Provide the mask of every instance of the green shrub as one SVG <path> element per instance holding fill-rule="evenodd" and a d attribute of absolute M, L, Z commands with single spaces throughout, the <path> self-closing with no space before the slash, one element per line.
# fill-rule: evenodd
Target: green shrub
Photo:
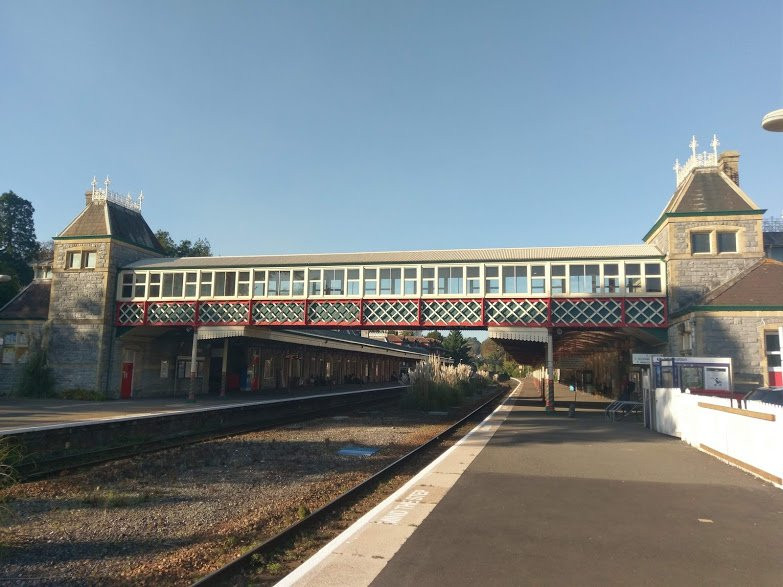
<path fill-rule="evenodd" d="M 105 401 L 107 398 L 103 393 L 91 390 L 76 388 L 74 389 L 65 390 L 57 394 L 58 397 L 62 399 L 72 400 L 93 401 Z"/>
<path fill-rule="evenodd" d="M 54 377 L 51 369 L 48 365 L 47 356 L 46 352 L 42 350 L 35 350 L 29 354 L 22 371 L 22 375 L 17 389 L 18 395 L 22 397 L 41 398 L 52 397 L 54 386 Z"/>

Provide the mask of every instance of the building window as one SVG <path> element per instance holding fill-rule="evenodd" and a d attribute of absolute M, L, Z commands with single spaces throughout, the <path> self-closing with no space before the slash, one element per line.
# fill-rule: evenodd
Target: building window
<path fill-rule="evenodd" d="M 266 291 L 266 271 L 262 270 L 254 270 L 253 287 L 253 293 L 254 297 L 261 297 L 265 295 Z"/>
<path fill-rule="evenodd" d="M 201 298 L 207 297 L 207 298 L 212 296 L 212 292 L 213 272 L 209 271 L 201 271 L 200 296 Z"/>
<path fill-rule="evenodd" d="M 196 297 L 198 272 L 187 272 L 185 275 L 185 296 L 191 298 Z"/>
<path fill-rule="evenodd" d="M 321 269 L 308 269 L 309 291 L 309 295 L 314 296 L 321 296 Z"/>
<path fill-rule="evenodd" d="M 365 295 L 377 295 L 377 269 L 364 269 L 364 291 Z"/>
<path fill-rule="evenodd" d="M 431 295 L 435 293 L 435 288 L 434 284 L 435 280 L 435 269 L 431 267 L 426 268 L 422 268 L 422 295 Z"/>
<path fill-rule="evenodd" d="M 134 273 L 125 273 L 122 275 L 121 290 L 121 297 L 125 299 L 130 299 L 133 295 L 133 291 Z"/>
<path fill-rule="evenodd" d="M 528 292 L 527 281 L 527 266 L 503 266 L 502 270 L 503 282 L 503 293 L 506 294 L 510 293 L 525 294 Z"/>
<path fill-rule="evenodd" d="M 642 288 L 641 265 L 638 263 L 625 263 L 625 272 L 626 292 L 631 293 L 640 292 Z"/>
<path fill-rule="evenodd" d="M 691 235 L 691 250 L 692 254 L 703 253 L 710 253 L 710 232 L 693 232 Z"/>
<path fill-rule="evenodd" d="M 404 291 L 405 295 L 416 295 L 417 291 L 417 269 L 414 267 L 404 268 Z"/>
<path fill-rule="evenodd" d="M 765 346 L 768 368 L 775 367 L 781 367 L 781 354 L 780 339 L 778 333 L 779 332 L 765 333 Z"/>
<path fill-rule="evenodd" d="M 467 286 L 467 293 L 472 295 L 481 294 L 480 285 L 480 268 L 477 266 L 470 266 L 466 268 Z"/>
<path fill-rule="evenodd" d="M 93 269 L 96 267 L 97 255 L 96 251 L 78 251 L 71 251 L 66 254 L 66 269 Z"/>
<path fill-rule="evenodd" d="M 305 292 L 305 270 L 294 270 L 293 273 L 292 288 L 292 292 L 294 296 L 303 296 Z M 240 279 L 241 277 L 241 271 L 240 273 Z M 242 295 L 241 293 L 238 295 Z"/>
<path fill-rule="evenodd" d="M 619 267 L 617 263 L 603 264 L 603 273 L 604 277 L 603 286 L 605 292 L 613 294 L 620 292 Z"/>
<path fill-rule="evenodd" d="M 359 269 L 347 269 L 347 295 L 356 296 L 360 295 Z"/>
<path fill-rule="evenodd" d="M 250 271 L 238 271 L 237 296 L 245 297 L 249 297 L 250 285 Z"/>
<path fill-rule="evenodd" d="M 383 268 L 379 270 L 380 276 L 380 295 L 400 295 L 402 286 L 401 279 L 402 273 L 400 268 Z"/>
<path fill-rule="evenodd" d="M 291 284 L 290 280 L 291 276 L 291 271 L 268 271 L 268 294 L 271 296 L 290 296 Z"/>
<path fill-rule="evenodd" d="M 565 265 L 552 265 L 551 269 L 550 290 L 551 294 L 561 294 L 565 293 L 565 273 L 566 269 Z"/>
<path fill-rule="evenodd" d="M 463 267 L 438 267 L 438 294 L 463 294 Z"/>
<path fill-rule="evenodd" d="M 324 270 L 324 295 L 343 295 L 344 291 L 345 270 L 340 269 L 338 270 Z"/>
<path fill-rule="evenodd" d="M 718 253 L 737 253 L 737 236 L 736 232 L 717 232 L 717 243 Z"/>
<path fill-rule="evenodd" d="M 661 266 L 657 263 L 646 263 L 644 266 L 645 270 L 646 290 L 648 292 L 662 292 L 661 273 Z"/>
<path fill-rule="evenodd" d="M 546 292 L 545 266 L 541 265 L 533 265 L 531 268 L 531 290 L 533 294 L 537 293 L 542 294 Z"/>
<path fill-rule="evenodd" d="M 485 266 L 485 294 L 496 294 L 500 292 L 499 270 L 498 266 Z"/>
<path fill-rule="evenodd" d="M 599 281 L 599 265 L 571 265 L 569 268 L 569 293 L 596 293 L 600 290 Z"/>
<path fill-rule="evenodd" d="M 26 333 L 18 332 L 4 333 L 0 338 L 0 348 L 2 348 L 2 364 L 9 364 L 22 363 L 26 361 L 28 349 L 28 337 Z"/>

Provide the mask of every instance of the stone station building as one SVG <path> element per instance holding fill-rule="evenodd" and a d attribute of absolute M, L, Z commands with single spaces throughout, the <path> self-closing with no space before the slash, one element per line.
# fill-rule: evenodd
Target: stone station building
<path fill-rule="evenodd" d="M 254 257 L 255 266 L 242 265 L 242 258 L 168 259 L 141 214 L 140 205 L 93 186 L 80 213 L 55 239 L 53 266 L 37 268 L 36 279 L 0 310 L 0 394 L 8 394 L 17 386 L 20 370 L 32 349 L 45 348 L 59 390 L 90 389 L 114 397 L 170 396 L 187 392 L 195 340 L 197 389 L 201 393 L 293 387 L 312 384 L 390 381 L 427 354 L 425 350 L 411 349 L 353 335 L 361 329 L 397 327 L 476 328 L 502 322 L 496 308 L 512 309 L 521 322 L 550 328 L 557 363 L 577 354 L 595 389 L 618 395 L 629 368 L 632 351 L 678 356 L 731 356 L 736 390 L 747 390 L 760 385 L 780 385 L 783 326 L 783 263 L 772 258 L 780 254 L 781 232 L 764 232 L 764 213 L 739 186 L 739 154 L 731 151 L 718 155 L 716 139 L 711 152 L 696 154 L 694 140 L 690 160 L 676 168 L 677 188 L 641 245 L 579 248 L 585 260 L 574 260 L 564 248 L 405 252 L 385 254 L 314 256 L 319 266 L 299 257 Z M 593 318 L 575 324 L 557 323 L 556 310 L 570 304 L 574 321 L 589 311 L 610 313 L 613 302 L 617 308 L 615 326 Z M 499 341 L 535 365 L 544 361 L 540 346 L 526 347 Z M 645 316 L 631 322 L 633 312 Z"/>

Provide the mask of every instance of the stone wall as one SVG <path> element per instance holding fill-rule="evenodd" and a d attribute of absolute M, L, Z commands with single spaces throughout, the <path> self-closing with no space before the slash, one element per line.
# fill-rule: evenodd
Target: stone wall
<path fill-rule="evenodd" d="M 701 296 L 725 283 L 763 258 L 763 245 L 760 218 L 738 217 L 731 218 L 706 217 L 702 219 L 686 218 L 671 219 L 668 228 L 667 278 L 671 313 L 696 302 Z M 713 253 L 691 254 L 690 247 L 691 232 L 716 232 L 720 230 L 737 230 L 737 253 L 716 254 L 713 237 Z M 663 237 L 663 230 L 651 242 L 661 248 L 662 244 L 657 244 L 656 240 Z"/>
<path fill-rule="evenodd" d="M 117 271 L 121 266 L 143 258 L 154 257 L 155 253 L 111 239 L 87 239 L 61 240 L 55 242 L 52 290 L 49 318 L 51 325 L 49 345 L 49 361 L 54 370 L 57 390 L 81 388 L 106 393 L 111 397 L 119 397 L 119 383 L 112 387 L 107 379 L 109 363 L 113 362 L 110 356 L 114 350 L 114 323 Z M 96 251 L 96 268 L 66 269 L 67 253 L 78 250 L 85 251 Z"/>

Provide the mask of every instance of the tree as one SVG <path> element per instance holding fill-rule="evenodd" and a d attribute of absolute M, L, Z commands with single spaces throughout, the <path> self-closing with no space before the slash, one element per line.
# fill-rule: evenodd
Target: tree
<path fill-rule="evenodd" d="M 199 238 L 194 243 L 186 239 L 176 243 L 168 231 L 158 230 L 155 235 L 167 255 L 173 257 L 202 257 L 211 255 L 211 246 L 208 240 L 204 238 Z"/>
<path fill-rule="evenodd" d="M 507 359 L 507 354 L 503 348 L 496 342 L 490 338 L 487 338 L 481 345 L 481 353 L 482 361 L 486 369 L 490 371 L 497 372 L 503 371 L 504 363 Z"/>
<path fill-rule="evenodd" d="M 464 363 L 470 363 L 470 357 L 468 351 L 468 346 L 462 334 L 459 330 L 452 330 L 449 334 L 443 341 L 443 346 L 447 356 L 453 359 L 455 364 Z"/>
<path fill-rule="evenodd" d="M 438 331 L 436 330 L 425 334 L 425 337 L 433 339 L 438 341 L 442 343 L 444 339 L 443 335 Z"/>
<path fill-rule="evenodd" d="M 36 239 L 33 216 L 34 210 L 32 203 L 17 195 L 12 191 L 0 194 L 0 255 L 10 259 L 18 259 L 28 263 L 34 259 L 38 251 L 39 246 Z"/>
<path fill-rule="evenodd" d="M 28 284 L 33 279 L 33 271 L 30 264 L 35 258 L 38 252 L 39 246 L 35 236 L 33 216 L 34 208 L 30 202 L 10 191 L 0 195 L 0 274 L 10 276 L 11 280 L 0 284 L 0 307 L 8 302 L 18 291 L 22 286 Z"/>

